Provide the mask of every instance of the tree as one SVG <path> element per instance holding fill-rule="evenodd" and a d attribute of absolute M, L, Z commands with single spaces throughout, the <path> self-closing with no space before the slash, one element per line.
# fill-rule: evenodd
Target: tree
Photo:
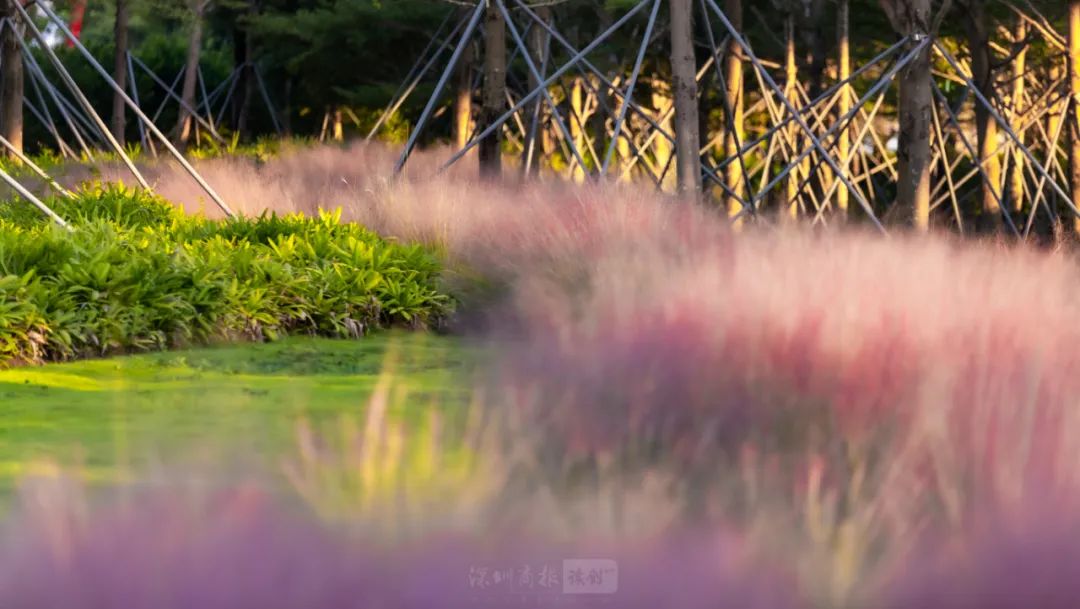
<path fill-rule="evenodd" d="M 567 108 L 570 119 L 569 127 L 573 145 L 583 156 L 586 148 L 587 125 L 584 95 L 584 78 L 579 75 L 573 77 Z M 578 163 L 576 157 L 572 156 L 569 160 L 573 166 L 572 177 L 575 182 L 582 182 L 586 179 L 587 168 Z"/>
<path fill-rule="evenodd" d="M 472 118 L 473 110 L 473 68 L 471 54 L 467 53 L 462 57 L 456 69 L 456 88 L 454 100 L 453 139 L 456 149 L 461 150 L 466 146 L 470 138 L 473 122 Z"/>
<path fill-rule="evenodd" d="M 506 109 L 506 26 L 500 11 L 492 7 L 485 12 L 484 35 L 484 78 L 482 98 L 481 118 L 478 129 L 485 129 L 496 122 Z M 480 175 L 490 178 L 497 178 L 501 173 L 501 132 L 497 129 L 479 144 Z"/>
<path fill-rule="evenodd" d="M 202 46 L 204 13 L 209 0 L 188 0 L 191 13 L 191 18 L 188 48 L 181 97 L 184 103 L 180 109 L 177 127 L 177 145 L 182 149 L 188 145 L 194 130 L 195 119 L 186 108 L 196 108 L 196 92 L 200 55 Z"/>
<path fill-rule="evenodd" d="M 899 74 L 899 110 L 898 179 L 895 217 L 924 233 L 929 229 L 930 195 L 930 139 L 933 101 L 930 45 L 924 44 L 922 49 Z M 897 32 L 909 38 L 908 49 L 923 43 L 930 30 L 931 0 L 881 0 L 882 6 Z"/>
<path fill-rule="evenodd" d="M 671 45 L 672 83 L 675 111 L 675 131 L 678 192 L 682 195 L 698 196 L 701 192 L 700 143 L 698 108 L 698 94 L 696 76 L 697 66 L 693 45 L 692 11 L 693 5 L 691 0 L 670 0 L 671 22 Z"/>
<path fill-rule="evenodd" d="M 840 82 L 848 80 L 851 74 L 850 31 L 850 0 L 838 0 L 837 21 L 838 72 L 837 77 Z M 851 150 L 851 136 L 849 128 L 843 127 L 839 135 L 838 149 L 839 163 L 845 177 L 848 175 L 848 160 Z M 842 85 L 837 105 L 837 120 L 842 120 L 850 113 L 852 106 L 852 88 L 848 85 Z M 846 185 L 841 183 L 836 191 L 837 206 L 840 213 L 845 216 L 848 212 L 850 193 Z"/>
<path fill-rule="evenodd" d="M 998 149 L 998 139 L 997 124 L 988 107 L 982 103 L 975 103 L 975 110 L 978 145 L 978 158 L 976 162 L 982 165 L 984 174 L 981 186 L 981 209 L 984 229 L 994 232 L 1001 229 L 1002 212 L 1000 203 L 1002 165 Z M 990 41 L 984 0 L 968 0 L 967 5 L 969 43 L 972 62 L 973 80 L 977 88 L 987 100 L 994 98 L 994 87 Z"/>
<path fill-rule="evenodd" d="M 251 132 L 250 118 L 255 86 L 255 41 L 251 27 L 250 22 L 258 13 L 258 7 L 254 1 L 247 1 L 242 8 L 244 17 L 249 22 L 245 24 L 241 23 L 241 18 L 237 18 L 238 26 L 234 28 L 233 44 L 234 58 L 234 69 L 238 71 L 239 84 L 238 89 L 240 94 L 236 98 L 235 124 L 237 132 L 245 139 L 250 138 Z"/>
<path fill-rule="evenodd" d="M 1069 155 L 1071 198 L 1074 207 L 1080 207 L 1080 108 L 1077 100 L 1080 100 L 1080 0 L 1071 0 L 1069 5 L 1068 20 L 1068 39 L 1069 75 L 1068 79 L 1070 96 L 1069 108 L 1067 116 L 1069 140 Z M 1080 235 L 1080 217 L 1074 217 L 1073 224 L 1073 230 L 1076 235 Z"/>
<path fill-rule="evenodd" d="M 789 5 L 787 9 L 788 14 L 785 20 L 785 81 L 784 94 L 788 99 L 797 101 L 799 97 L 798 69 L 795 32 L 794 8 Z M 797 220 L 799 212 L 799 199 L 802 176 L 809 173 L 810 169 L 804 160 L 788 174 L 786 181 L 786 192 L 781 204 L 787 206 L 787 210 L 781 209 L 784 220 Z M 794 160 L 800 149 L 800 141 L 804 139 L 800 126 L 792 122 L 784 132 L 785 146 L 789 162 Z"/>
<path fill-rule="evenodd" d="M 806 53 L 805 66 L 808 71 L 808 90 L 811 98 L 816 97 L 824 90 L 824 79 L 828 61 L 828 40 L 825 33 L 825 0 L 798 0 L 799 8 L 795 13 L 801 16 L 799 31 Z"/>
<path fill-rule="evenodd" d="M 460 7 L 444 2 L 427 0 L 215 0 L 215 13 L 228 13 L 232 19 L 219 22 L 236 54 L 236 67 L 255 60 L 267 69 L 262 73 L 272 91 L 275 81 L 295 80 L 292 91 L 293 106 L 298 109 L 296 129 L 318 131 L 323 117 L 322 108 L 338 106 L 372 108 L 385 107 L 448 13 L 460 11 Z M 258 123 L 258 92 L 246 69 L 232 100 L 243 100 L 250 81 L 254 103 L 244 136 L 255 133 L 268 125 Z M 415 119 L 430 92 L 433 75 L 420 86 L 400 112 Z M 425 133 L 425 138 L 451 137 L 453 129 L 452 112 L 447 112 L 446 120 L 434 122 Z M 341 69 L 344 58 L 360 69 Z M 444 68 L 447 52 L 436 69 Z"/>
<path fill-rule="evenodd" d="M 8 20 L 0 39 L 0 135 L 7 139 L 16 150 L 23 151 L 23 106 L 24 84 L 23 62 L 20 41 L 22 35 L 19 14 L 10 2 L 6 2 L 0 14 Z"/>
<path fill-rule="evenodd" d="M 522 163 L 523 177 L 535 177 L 539 175 L 542 151 L 542 146 L 539 141 L 542 115 L 545 101 L 543 96 L 538 96 L 529 106 L 527 115 L 528 127 L 524 144 Z M 543 74 L 548 68 L 546 63 L 550 42 L 548 33 L 543 27 L 535 26 L 528 33 L 528 48 L 534 63 Z M 541 6 L 536 9 L 537 16 L 545 23 L 550 23 L 550 6 Z M 539 78 L 530 70 L 528 76 L 528 86 L 530 90 L 535 90 L 542 84 Z"/>
<path fill-rule="evenodd" d="M 743 50 L 739 43 L 732 38 L 728 44 L 725 75 L 726 85 L 725 95 L 730 113 L 725 131 L 725 152 L 728 159 L 733 159 L 738 155 L 740 146 L 745 139 L 743 82 Z M 745 179 L 740 162 L 729 162 L 725 174 L 725 180 L 728 191 L 726 197 L 729 214 L 735 216 L 743 210 L 743 203 L 740 197 L 744 189 Z M 728 0 L 725 7 L 727 16 L 736 30 L 742 30 L 742 0 Z"/>
<path fill-rule="evenodd" d="M 115 44 L 113 78 L 121 89 L 126 89 L 128 81 L 127 63 L 129 22 L 128 0 L 116 0 L 114 27 L 114 38 Z M 123 144 L 125 140 L 126 120 L 126 105 L 122 95 L 114 93 L 113 98 L 111 124 L 111 130 L 117 141 Z"/>
<path fill-rule="evenodd" d="M 1016 124 L 1020 124 L 1025 110 L 1025 80 L 1027 76 L 1028 29 L 1027 24 L 1023 17 L 1017 17 L 1013 41 L 1014 45 L 1019 45 L 1015 52 L 1015 57 L 1012 63 L 1012 72 L 1013 86 L 1011 94 L 1011 120 Z M 1013 211 L 1018 212 L 1022 211 L 1024 202 L 1025 188 L 1024 171 L 1026 160 L 1021 150 L 1017 147 L 1013 150 L 1008 184 L 1009 190 L 1008 194 L 1011 202 Z M 1022 144 L 1024 141 L 1024 131 L 1020 130 L 1016 132 Z"/>

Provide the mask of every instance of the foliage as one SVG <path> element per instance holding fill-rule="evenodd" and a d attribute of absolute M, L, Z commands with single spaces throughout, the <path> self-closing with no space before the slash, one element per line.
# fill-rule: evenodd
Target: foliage
<path fill-rule="evenodd" d="M 402 57 L 417 57 L 441 20 L 454 9 L 443 3 L 412 0 L 381 1 L 375 0 L 334 0 L 316 3 L 269 2 L 250 23 L 271 63 L 283 67 L 288 74 L 302 75 L 299 92 L 306 99 L 332 105 L 352 100 L 363 105 L 380 105 L 392 92 L 407 66 L 402 66 Z M 338 68 L 342 56 L 365 67 L 365 70 L 343 71 Z"/>
<path fill-rule="evenodd" d="M 270 214 L 221 222 L 186 217 L 167 203 L 148 194 L 116 186 L 85 188 L 75 201 L 58 197 L 49 203 L 75 226 L 73 233 L 45 223 L 31 206 L 17 202 L 0 210 L 0 364 L 25 363 L 170 347 L 214 340 L 265 340 L 292 333 L 340 337 L 360 336 L 375 328 L 396 325 L 425 327 L 438 324 L 450 309 L 450 299 L 438 290 L 439 264 L 425 249 L 386 242 L 360 226 L 341 223 L 336 215 L 323 214 L 316 218 Z"/>
<path fill-rule="evenodd" d="M 162 24 L 170 24 L 167 20 L 159 18 L 152 29 L 139 37 L 131 50 L 135 58 L 139 59 L 163 81 L 172 85 L 179 69 L 184 65 L 187 43 L 183 28 L 161 28 Z M 61 47 L 55 50 L 69 73 L 105 121 L 109 121 L 109 114 L 104 109 L 111 107 L 114 92 L 110 86 L 76 49 Z M 136 63 L 133 67 L 140 106 L 161 127 L 176 124 L 178 104 Z M 200 57 L 200 67 L 208 91 L 225 80 L 232 70 L 227 49 L 220 40 L 210 39 Z M 55 138 L 46 127 L 29 112 L 25 112 L 25 146 L 31 151 L 47 150 L 56 146 Z M 83 41 L 90 53 L 104 66 L 113 66 L 114 42 L 110 31 L 109 37 L 84 37 Z M 34 56 L 51 84 L 56 85 L 63 82 L 44 53 L 35 49 Z M 139 142 L 138 120 L 127 110 L 126 142 Z M 76 140 L 72 138 L 56 108 L 50 105 L 52 117 L 69 145 L 77 147 Z M 30 83 L 31 75 L 27 72 L 26 97 L 36 107 L 41 107 L 36 91 Z M 70 93 L 62 87 L 59 94 L 70 99 Z"/>
<path fill-rule="evenodd" d="M 316 141 L 312 138 L 302 137 L 281 138 L 269 137 L 259 137 L 249 142 L 242 142 L 238 134 L 232 133 L 223 144 L 209 137 L 201 137 L 186 150 L 187 159 L 203 161 L 214 159 L 251 159 L 259 166 L 285 153 L 312 147 Z M 61 176 L 72 171 L 78 176 L 83 172 L 101 179 L 101 166 L 120 166 L 123 162 L 119 154 L 111 151 L 95 151 L 92 160 L 84 154 L 74 159 L 65 158 L 51 148 L 41 147 L 36 152 L 25 154 L 29 160 L 51 176 Z M 0 157 L 0 169 L 15 177 L 33 182 L 39 180 L 38 174 L 18 158 Z M 139 166 L 145 174 L 156 158 L 148 154 L 138 142 L 129 142 L 124 146 L 126 155 Z M 391 133 L 392 137 L 408 126 L 398 127 L 399 123 L 390 122 L 393 128 L 400 130 Z M 168 154 L 159 150 L 159 159 Z"/>
<path fill-rule="evenodd" d="M 376 133 L 380 141 L 402 145 L 407 141 L 411 127 L 409 121 L 399 110 L 389 115 L 383 122 Z M 361 108 L 351 112 L 356 115 L 355 124 L 360 134 L 366 136 L 377 125 L 385 110 L 384 108 L 369 109 Z"/>

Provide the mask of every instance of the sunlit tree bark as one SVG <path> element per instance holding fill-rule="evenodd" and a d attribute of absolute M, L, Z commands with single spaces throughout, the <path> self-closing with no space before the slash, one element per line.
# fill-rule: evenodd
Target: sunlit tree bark
<path fill-rule="evenodd" d="M 727 103 L 732 112 L 725 127 L 725 156 L 729 159 L 736 157 L 741 143 L 745 141 L 743 80 L 743 63 L 744 55 L 742 47 L 735 40 L 730 40 L 728 44 L 725 73 L 726 87 L 725 94 Z M 732 162 L 727 165 L 725 173 L 725 183 L 730 192 L 742 196 L 745 189 L 745 179 L 740 162 Z M 742 31 L 743 17 L 742 0 L 727 0 L 724 8 L 728 18 L 737 30 Z M 738 197 L 726 194 L 726 206 L 731 217 L 737 215 L 743 210 L 743 201 Z"/>
<path fill-rule="evenodd" d="M 671 59 L 673 80 L 672 85 L 675 109 L 675 122 L 677 189 L 680 194 L 697 197 L 701 190 L 701 174 L 699 153 L 700 143 L 696 73 L 696 61 L 693 47 L 692 14 L 692 0 L 671 0 L 671 37 L 672 55 Z"/>
<path fill-rule="evenodd" d="M 179 109 L 179 116 L 177 128 L 177 145 L 182 149 L 188 145 L 194 132 L 195 118 L 188 112 L 187 107 L 194 108 L 196 104 L 195 96 L 203 35 L 203 14 L 205 5 L 199 3 L 199 0 L 190 0 L 192 13 L 191 30 L 189 35 L 186 66 L 181 96 L 186 106 Z"/>
<path fill-rule="evenodd" d="M 470 53 L 465 53 L 456 69 L 455 86 L 453 129 L 453 137 L 456 149 L 461 151 L 467 144 L 471 134 L 473 123 L 472 117 L 473 113 L 473 71 Z"/>
<path fill-rule="evenodd" d="M 930 46 L 926 45 L 901 72 L 899 78 L 899 115 L 898 176 L 896 212 L 890 215 L 921 232 L 929 230 L 930 194 L 930 135 L 932 128 L 933 89 Z M 931 0 L 880 0 L 897 32 L 909 38 L 909 49 L 930 34 Z"/>
<path fill-rule="evenodd" d="M 837 17 L 837 42 L 838 64 L 837 77 L 840 82 L 846 81 L 851 74 L 850 39 L 850 7 L 849 0 L 838 0 Z M 851 150 L 851 134 L 849 129 L 845 127 L 840 133 L 838 144 L 838 162 L 845 175 L 849 175 L 848 171 L 848 160 Z M 849 114 L 852 108 L 852 91 L 849 85 L 845 85 L 840 89 L 837 107 L 837 120 L 841 120 Z M 847 187 L 842 182 L 837 185 L 836 198 L 838 211 L 846 218 L 848 211 L 850 194 Z"/>
<path fill-rule="evenodd" d="M 1011 97 L 1012 114 L 1014 125 L 1019 126 L 1022 121 L 1026 107 L 1025 100 L 1025 83 L 1027 66 L 1028 34 L 1027 22 L 1022 18 L 1018 18 L 1014 36 L 1014 44 L 1024 45 L 1017 50 L 1012 66 L 1012 73 L 1013 85 Z M 1011 163 L 1008 184 L 1008 195 L 1013 210 L 1018 212 L 1023 209 L 1025 197 L 1025 185 L 1024 172 L 1026 159 L 1020 148 L 1015 148 L 1011 156 Z M 1021 142 L 1025 141 L 1025 135 L 1023 131 L 1017 130 L 1016 132 Z"/>
<path fill-rule="evenodd" d="M 1067 114 L 1069 142 L 1069 171 L 1072 203 L 1074 207 L 1080 207 L 1080 109 L 1077 102 L 1080 97 L 1080 0 L 1071 0 L 1069 5 L 1068 22 L 1069 70 L 1069 83 L 1070 101 Z M 1072 224 L 1074 234 L 1080 235 L 1080 217 L 1074 217 Z"/>
<path fill-rule="evenodd" d="M 982 216 L 981 226 L 987 231 L 999 231 L 1002 225 L 1002 211 L 1000 206 L 1002 165 L 998 145 L 998 126 L 989 109 L 983 104 L 977 101 L 975 105 L 975 115 L 978 145 L 978 162 L 982 163 L 984 174 L 981 182 L 980 208 Z M 968 0 L 967 4 L 969 49 L 972 57 L 973 82 L 986 99 L 994 99 L 994 88 L 990 40 L 984 0 Z"/>
<path fill-rule="evenodd" d="M 23 110 L 24 80 L 23 61 L 20 43 L 21 29 L 19 16 L 15 8 L 8 3 L 4 3 L 1 14 L 9 20 L 9 25 L 3 29 L 3 33 L 0 39 L 0 133 L 20 152 L 23 147 Z"/>
<path fill-rule="evenodd" d="M 506 26 L 500 11 L 492 7 L 486 14 L 484 30 L 484 77 L 480 129 L 484 129 L 493 124 L 506 109 Z M 490 178 L 497 177 L 501 174 L 501 131 L 497 129 L 479 144 L 479 159 L 481 176 Z"/>

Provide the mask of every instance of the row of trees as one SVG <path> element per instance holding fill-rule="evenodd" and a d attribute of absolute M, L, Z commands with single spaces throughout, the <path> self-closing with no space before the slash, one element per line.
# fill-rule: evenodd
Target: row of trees
<path fill-rule="evenodd" d="M 1080 3 L 995 0 L 881 0 L 872 4 L 853 0 L 775 0 L 764 15 L 759 4 L 730 0 L 721 3 L 667 0 L 668 19 L 661 28 L 670 44 L 667 54 L 656 53 L 647 61 L 643 87 L 627 72 L 632 60 L 614 61 L 613 81 L 633 84 L 639 99 L 652 97 L 652 106 L 630 121 L 647 139 L 621 132 L 623 116 L 602 98 L 613 93 L 589 74 L 571 76 L 563 110 L 570 121 L 569 150 L 585 159 L 565 158 L 576 176 L 607 162 L 602 153 L 608 142 L 652 149 L 623 155 L 632 164 L 641 159 L 660 187 L 694 194 L 710 190 L 738 218 L 756 210 L 763 196 L 776 201 L 775 210 L 785 215 L 820 218 L 824 210 L 846 219 L 858 207 L 862 216 L 928 229 L 933 215 L 963 230 L 965 223 L 985 231 L 1079 233 L 1080 181 Z M 506 36 L 499 12 L 489 11 L 484 28 L 484 104 L 476 130 L 482 132 L 506 109 L 504 66 L 506 49 L 489 44 Z M 851 79 L 853 69 L 898 39 L 902 41 L 892 60 Z M 619 58 L 633 57 L 641 30 L 611 45 Z M 481 172 L 497 172 L 499 160 L 480 149 Z M 492 135 L 514 141 L 513 129 L 505 127 Z M 565 26 L 575 9 L 555 9 Z M 580 98 L 583 85 L 594 89 L 584 104 Z M 878 172 L 891 173 L 891 181 L 874 178 Z M 600 18 L 595 33 L 613 20 Z M 717 70 L 710 83 L 709 63 Z M 859 148 L 872 147 L 869 159 Z"/>
<path fill-rule="evenodd" d="M 176 55 L 201 56 L 208 82 L 253 63 L 263 69 L 273 100 L 286 124 L 297 132 L 318 131 L 328 108 L 332 118 L 339 107 L 360 115 L 354 124 L 371 120 L 358 110 L 384 107 L 448 12 L 461 4 L 438 0 L 108 0 L 88 4 L 83 33 L 84 42 L 104 64 L 113 66 L 113 77 L 125 86 L 128 76 L 120 59 L 128 49 L 139 55 L 168 82 L 184 63 Z M 576 0 L 554 4 L 551 10 L 560 29 L 579 47 L 608 25 L 631 3 L 626 0 Z M 800 43 L 806 42 L 807 54 L 801 68 L 811 81 L 821 82 L 829 52 L 830 20 L 826 14 L 832 0 L 813 0 L 800 22 Z M 271 131 L 266 117 L 257 117 L 258 94 L 253 76 L 244 74 L 229 119 L 247 138 Z M 637 42 L 630 31 L 614 37 L 599 50 L 593 62 L 605 71 L 616 71 Z M 71 51 L 60 53 L 94 103 L 105 102 L 109 89 L 96 84 Z M 767 43 L 777 24 L 756 17 L 766 17 L 753 2 L 746 2 L 755 17 L 747 34 L 758 43 Z M 414 121 L 432 84 L 426 81 L 402 110 L 402 117 Z M 858 33 L 876 31 L 883 21 L 877 8 L 878 19 L 859 19 L 853 24 Z M 453 127 L 445 116 L 430 137 L 449 137 Z M 471 64 L 463 72 L 480 67 L 483 55 L 482 43 L 470 52 Z M 876 0 L 854 0 L 854 15 L 865 15 Z M 643 80 L 666 77 L 664 67 L 654 64 Z M 154 83 L 140 76 L 140 88 L 156 96 Z M 120 102 L 111 101 L 103 106 L 119 114 Z M 128 120 L 124 132 L 129 139 L 136 133 Z M 182 85 L 186 94 L 193 84 L 187 75 Z M 65 17 L 67 6 L 58 2 L 57 11 Z M 15 19 L 15 11 L 8 6 L 3 15 Z M 475 79 L 465 81 L 469 90 L 476 84 Z M 341 113 L 348 123 L 350 112 Z"/>
<path fill-rule="evenodd" d="M 876 215 L 926 228 L 935 215 L 960 227 L 969 222 L 994 231 L 1025 222 L 1007 216 L 1052 206 L 1051 213 L 1031 213 L 1028 228 L 1061 231 L 1070 204 L 1080 203 L 1080 121 L 1075 101 L 1080 95 L 1080 0 L 721 0 L 717 3 L 782 89 L 783 98 L 770 90 L 744 50 L 709 13 L 704 0 L 667 0 L 635 81 L 634 104 L 619 123 L 620 108 L 642 40 L 646 12 L 605 40 L 588 57 L 592 70 L 572 69 L 546 89 L 554 108 L 538 100 L 478 146 L 483 172 L 493 175 L 511 150 L 530 174 L 543 167 L 580 180 L 606 166 L 605 151 L 611 148 L 615 173 L 654 180 L 661 189 L 711 193 L 739 217 L 765 203 L 786 215 Z M 146 106 L 166 101 L 166 94 L 143 74 L 133 74 L 124 57 L 129 49 L 168 81 L 186 65 L 176 88 L 184 102 L 162 114 L 178 143 L 189 143 L 199 127 L 185 108 L 199 108 L 201 91 L 236 75 L 219 129 L 251 138 L 277 131 L 342 136 L 348 129 L 365 134 L 438 32 L 441 40 L 472 8 L 439 0 L 116 0 L 89 6 L 83 40 L 125 87 L 132 74 Z M 460 147 L 540 83 L 509 36 L 501 12 L 489 9 L 419 143 L 448 138 Z M 563 35 L 568 48 L 582 49 L 639 2 L 635 0 L 529 1 L 535 14 Z M 8 29 L 3 38 L 0 126 L 8 140 L 19 142 L 21 112 L 17 30 Z M 111 107 L 111 131 L 121 141 L 136 138 L 137 126 L 118 99 L 88 71 L 79 72 L 69 51 L 61 54 L 97 108 Z M 379 134 L 401 139 L 415 123 L 457 39 L 449 37 L 447 50 Z M 550 73 L 572 55 L 507 0 L 535 65 Z M 903 36 L 906 42 L 896 57 L 913 54 L 890 86 L 861 107 L 858 98 L 890 74 L 888 62 L 863 70 L 864 65 Z M 926 39 L 940 41 L 958 57 L 960 70 L 951 67 Z M 49 144 L 46 132 L 28 124 L 29 145 Z M 1071 189 L 1069 201 L 1043 183 L 1045 174 Z M 1023 152 L 1029 149 L 1048 163 L 1033 162 Z M 538 118 L 539 130 L 528 128 L 530 114 Z M 760 149 L 746 145 L 768 135 Z M 828 101 L 810 105 L 825 92 Z"/>

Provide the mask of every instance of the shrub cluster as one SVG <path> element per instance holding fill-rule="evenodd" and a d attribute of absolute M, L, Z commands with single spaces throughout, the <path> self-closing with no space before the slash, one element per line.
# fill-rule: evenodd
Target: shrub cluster
<path fill-rule="evenodd" d="M 422 327 L 439 323 L 453 303 L 439 290 L 439 262 L 424 248 L 388 242 L 361 226 L 340 222 L 337 215 L 325 214 L 315 217 L 265 215 L 222 222 L 187 216 L 155 196 L 117 186 L 88 186 L 74 199 L 54 199 L 49 204 L 75 227 L 71 232 L 45 222 L 34 208 L 19 202 L 0 205 L 0 366 L 169 347 L 220 340 L 265 340 L 292 333 L 355 338 L 374 328 L 395 325 Z"/>

